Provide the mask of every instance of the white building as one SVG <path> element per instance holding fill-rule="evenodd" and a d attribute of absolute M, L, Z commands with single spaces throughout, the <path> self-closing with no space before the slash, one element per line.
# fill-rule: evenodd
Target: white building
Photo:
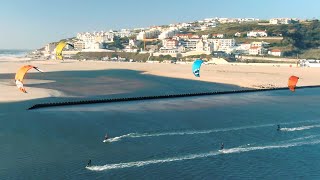
<path fill-rule="evenodd" d="M 179 28 L 188 28 L 192 27 L 192 24 L 188 23 L 182 23 L 176 26 Z"/>
<path fill-rule="evenodd" d="M 84 44 L 84 48 L 83 48 L 83 44 L 79 45 L 79 49 L 81 45 L 82 49 L 104 49 L 104 44 L 107 43 L 113 42 L 114 36 L 115 35 L 111 32 L 106 32 L 100 31 L 102 32 L 95 32 L 91 33 L 87 32 L 83 33 L 77 33 L 77 39 L 83 42 Z"/>
<path fill-rule="evenodd" d="M 96 42 L 86 42 L 85 45 L 85 49 L 95 50 L 100 49 L 104 49 L 104 47 L 102 43 Z"/>
<path fill-rule="evenodd" d="M 137 34 L 128 29 L 122 29 L 119 31 L 114 31 L 110 30 L 110 33 L 112 33 L 116 36 L 123 38 L 126 37 L 130 37 L 135 35 Z"/>
<path fill-rule="evenodd" d="M 255 31 L 251 31 L 247 33 L 247 37 L 267 37 L 268 35 L 266 31 L 257 30 Z"/>
<path fill-rule="evenodd" d="M 270 51 L 269 50 L 268 54 L 274 56 L 281 56 L 282 54 L 281 50 L 279 49 L 274 49 Z"/>
<path fill-rule="evenodd" d="M 134 53 L 138 52 L 138 49 L 136 47 L 128 46 L 130 45 L 126 46 L 125 47 L 123 50 L 125 52 L 134 52 Z"/>
<path fill-rule="evenodd" d="M 226 52 L 235 47 L 235 43 L 236 43 L 235 39 L 208 39 L 208 41 L 213 43 L 214 45 L 214 51 L 222 51 Z"/>
<path fill-rule="evenodd" d="M 169 28 L 169 29 L 162 32 L 158 37 L 158 39 L 162 40 L 164 39 L 171 38 L 179 32 L 178 28 L 173 27 Z"/>
<path fill-rule="evenodd" d="M 183 41 L 181 41 L 181 45 L 185 47 L 187 51 L 188 50 L 195 50 L 196 48 L 197 42 L 201 40 L 200 38 L 195 38 L 197 39 L 187 39 Z"/>
<path fill-rule="evenodd" d="M 128 45 L 133 47 L 137 47 L 139 45 L 139 41 L 131 39 L 130 38 Z"/>
<path fill-rule="evenodd" d="M 212 38 L 224 38 L 224 34 L 212 34 Z"/>
<path fill-rule="evenodd" d="M 237 37 L 241 37 L 241 33 L 239 32 L 237 32 L 237 34 L 236 32 L 234 36 Z"/>
<path fill-rule="evenodd" d="M 74 43 L 74 48 L 78 50 L 86 49 L 85 48 L 85 42 L 81 40 L 77 41 Z"/>
<path fill-rule="evenodd" d="M 204 39 L 208 39 L 209 37 L 209 35 L 202 35 L 201 38 Z"/>
<path fill-rule="evenodd" d="M 195 39 L 190 39 L 182 41 L 180 41 L 180 42 L 182 46 L 178 48 L 182 51 L 179 52 L 185 51 L 186 53 L 184 54 L 189 55 L 206 54 L 211 54 L 214 50 L 214 43 L 207 40 L 208 39 L 202 39 L 199 38 Z"/>
<path fill-rule="evenodd" d="M 210 27 L 216 27 L 217 25 L 217 23 L 213 21 L 214 22 L 209 22 L 205 23 L 205 26 Z"/>
<path fill-rule="evenodd" d="M 135 40 L 131 39 L 130 38 L 128 45 L 124 47 L 126 48 L 123 49 L 124 52 L 138 52 L 138 48 L 137 47 L 139 44 L 139 42 Z"/>
<path fill-rule="evenodd" d="M 55 49 L 57 44 L 55 43 L 50 43 L 46 45 L 45 48 L 45 53 L 51 54 Z"/>
<path fill-rule="evenodd" d="M 292 19 L 290 18 L 274 18 L 269 20 L 269 24 L 276 24 L 274 25 L 279 24 L 291 24 L 292 23 Z"/>
<path fill-rule="evenodd" d="M 154 28 L 151 29 L 146 31 L 141 31 L 137 36 L 137 40 L 141 40 L 148 39 L 157 38 L 160 33 L 161 33 L 158 29 Z"/>
<path fill-rule="evenodd" d="M 105 32 L 101 31 L 102 32 L 95 32 L 91 33 L 87 32 L 83 33 L 78 33 L 77 35 L 77 39 L 84 41 L 85 43 L 89 42 L 90 43 L 97 42 L 102 43 L 106 43 L 113 42 L 114 36 L 114 34 L 109 32 Z"/>
<path fill-rule="evenodd" d="M 209 42 L 205 40 L 201 40 L 197 42 L 196 47 L 196 51 L 199 52 L 203 52 L 205 54 L 211 54 L 214 50 L 214 44 Z"/>
<path fill-rule="evenodd" d="M 177 48 L 178 44 L 178 41 L 173 39 L 166 39 L 162 41 L 162 44 L 164 48 L 171 49 Z"/>
<path fill-rule="evenodd" d="M 251 48 L 251 44 L 249 43 L 241 43 L 243 44 L 239 44 L 236 48 L 236 50 L 244 54 L 249 54 L 249 49 Z"/>
<path fill-rule="evenodd" d="M 251 42 L 251 47 L 265 47 L 270 44 L 268 43 L 263 41 L 259 42 L 258 42 L 254 41 L 256 42 Z"/>
<path fill-rule="evenodd" d="M 238 22 L 240 23 L 245 22 L 250 22 L 259 21 L 259 19 L 253 18 L 238 18 Z"/>
<path fill-rule="evenodd" d="M 265 49 L 262 47 L 251 47 L 249 50 L 249 55 L 261 55 L 265 54 Z"/>

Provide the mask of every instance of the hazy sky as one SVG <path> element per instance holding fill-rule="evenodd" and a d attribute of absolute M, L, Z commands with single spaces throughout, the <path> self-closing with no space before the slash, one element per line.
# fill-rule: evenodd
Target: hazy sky
<path fill-rule="evenodd" d="M 30 49 L 39 48 L 52 41 L 57 41 L 63 38 L 75 36 L 77 32 L 90 31 L 98 31 L 112 29 L 143 27 L 153 25 L 158 25 L 197 20 L 210 17 L 251 17 L 263 19 L 278 17 L 315 18 L 320 18 L 320 0 L 159 0 L 155 1 L 151 0 L 24 0 L 3 0 L 0 6 L 0 49 Z"/>

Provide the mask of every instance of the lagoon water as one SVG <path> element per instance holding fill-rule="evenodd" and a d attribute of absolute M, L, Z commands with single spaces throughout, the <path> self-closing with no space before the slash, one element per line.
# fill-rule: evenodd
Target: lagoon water
<path fill-rule="evenodd" d="M 1 124 L 0 129 L 0 179 L 259 179 L 318 179 L 320 175 L 320 160 L 319 156 L 320 144 L 320 88 L 314 89 L 300 89 L 293 93 L 284 90 L 278 91 L 172 99 L 76 106 L 48 108 L 29 111 L 24 109 L 34 103 L 52 101 L 52 98 L 16 103 L 1 103 L 0 120 Z M 84 76 L 96 79 L 99 74 L 109 73 L 109 77 L 118 78 L 131 82 L 124 91 L 120 85 L 121 94 L 116 94 L 111 97 L 162 94 L 167 90 L 171 93 L 198 92 L 202 91 L 239 89 L 239 87 L 195 81 L 173 79 L 140 74 L 135 72 L 122 72 L 114 70 L 106 72 L 87 72 Z M 67 93 L 72 94 L 67 82 L 56 82 L 55 84 L 37 85 L 40 87 L 61 88 Z M 76 92 L 78 96 L 87 97 L 88 92 L 93 91 L 102 96 L 110 96 L 94 88 L 89 91 L 85 90 Z M 107 143 L 102 143 L 105 133 L 111 137 Z M 90 158 L 93 165 L 89 168 L 84 168 Z M 107 81 L 114 82 L 116 79 L 100 79 L 101 83 Z M 223 151 L 219 151 L 222 141 L 226 147 Z M 276 130 L 277 123 L 281 125 L 281 131 Z M 47 79 L 60 75 L 52 73 Z M 32 78 L 37 78 L 37 74 L 32 74 Z M 88 84 L 97 84 L 88 80 Z M 0 78 L 6 78 L 6 75 L 1 75 Z"/>

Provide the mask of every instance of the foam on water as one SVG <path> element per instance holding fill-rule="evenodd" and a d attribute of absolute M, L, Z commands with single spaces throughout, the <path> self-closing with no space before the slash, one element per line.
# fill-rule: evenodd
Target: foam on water
<path fill-rule="evenodd" d="M 173 136 L 192 135 L 207 134 L 219 132 L 235 131 L 239 130 L 250 129 L 265 127 L 271 127 L 276 125 L 274 124 L 262 124 L 264 125 L 248 126 L 230 128 L 212 129 L 208 130 L 204 130 L 184 131 L 164 132 L 162 133 L 131 133 L 123 135 L 108 139 L 109 140 L 103 141 L 110 143 L 120 141 L 123 139 L 130 138 L 137 138 L 150 137 L 169 136 Z M 320 127 L 320 125 L 311 125 L 309 126 L 304 126 L 293 128 L 283 128 L 279 129 L 282 131 L 290 131 L 305 130 L 313 128 Z M 316 122 L 316 120 L 308 120 L 304 121 L 297 121 L 293 122 L 281 123 L 287 125 L 291 124 L 295 124 L 305 122 Z"/>
<path fill-rule="evenodd" d="M 102 166 L 97 166 L 85 167 L 89 170 L 94 171 L 102 171 L 115 169 L 119 169 L 135 167 L 139 167 L 154 164 L 156 164 L 174 162 L 181 161 L 190 160 L 209 157 L 216 156 L 220 154 L 227 154 L 240 153 L 260 150 L 273 149 L 287 148 L 306 145 L 320 144 L 320 140 L 316 139 L 311 141 L 308 139 L 311 139 L 319 136 L 308 136 L 287 141 L 285 143 L 277 145 L 260 146 L 248 147 L 244 147 L 242 146 L 235 148 L 226 149 L 218 151 L 213 151 L 206 153 L 192 154 L 184 156 L 167 158 L 163 159 L 159 159 L 143 161 L 130 162 L 126 163 L 111 164 L 107 164 Z M 291 142 L 293 141 L 299 141 L 297 142 Z"/>
<path fill-rule="evenodd" d="M 121 139 L 130 137 L 133 138 L 136 136 L 136 133 L 131 133 L 124 135 L 112 138 L 110 138 L 106 140 L 103 141 L 105 142 L 109 142 L 107 143 L 114 142 L 122 140 Z"/>
<path fill-rule="evenodd" d="M 289 131 L 287 132 L 295 131 L 299 131 L 306 130 L 314 128 L 319 128 L 320 126 L 320 125 L 312 125 L 308 126 L 304 126 L 291 128 L 280 128 L 281 131 Z"/>
<path fill-rule="evenodd" d="M 205 153 L 188 155 L 186 156 L 177 157 L 162 159 L 155 160 L 141 161 L 132 162 L 115 164 L 109 164 L 102 166 L 97 166 L 85 167 L 88 169 L 92 171 L 101 171 L 114 169 L 118 169 L 134 167 L 139 167 L 152 164 L 165 163 L 177 161 L 189 160 L 193 159 L 202 158 L 210 156 L 218 155 L 219 153 L 218 151 L 214 151 L 214 152 Z"/>

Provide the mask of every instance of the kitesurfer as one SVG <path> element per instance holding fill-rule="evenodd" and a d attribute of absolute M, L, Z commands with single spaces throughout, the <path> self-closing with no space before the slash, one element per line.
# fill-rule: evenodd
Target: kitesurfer
<path fill-rule="evenodd" d="M 280 125 L 278 123 L 277 127 L 277 131 L 280 131 L 281 129 Z"/>
<path fill-rule="evenodd" d="M 61 41 L 60 41 L 56 47 L 56 59 L 63 60 L 63 56 L 62 52 L 64 48 L 68 45 L 72 47 L 73 49 L 74 47 L 74 45 L 67 42 Z"/>
<path fill-rule="evenodd" d="M 105 140 L 107 140 L 109 138 L 107 134 L 105 136 Z"/>
<path fill-rule="evenodd" d="M 23 81 L 26 74 L 29 70 L 33 68 L 34 69 L 40 72 L 44 72 L 37 67 L 30 65 L 25 65 L 21 67 L 18 71 L 15 76 L 15 81 L 16 85 L 20 91 L 24 92 L 25 94 L 26 92 L 26 91 L 23 85 Z"/>
<path fill-rule="evenodd" d="M 86 167 L 90 167 L 91 165 L 91 158 L 88 162 Z"/>
<path fill-rule="evenodd" d="M 220 151 L 221 150 L 225 149 L 224 148 L 224 143 L 221 143 Z"/>

